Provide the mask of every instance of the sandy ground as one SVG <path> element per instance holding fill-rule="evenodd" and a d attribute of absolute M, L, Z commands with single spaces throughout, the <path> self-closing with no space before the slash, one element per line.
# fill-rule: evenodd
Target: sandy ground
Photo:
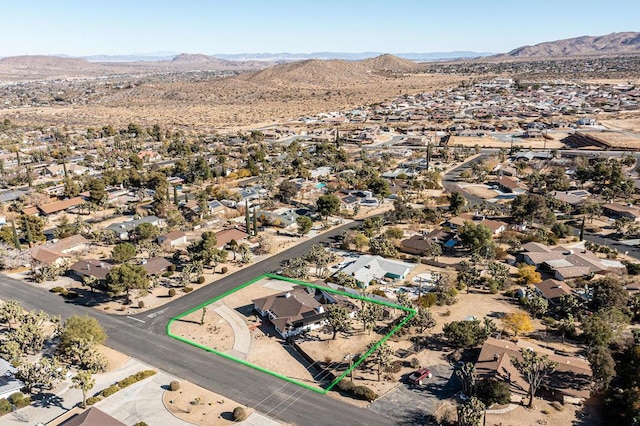
<path fill-rule="evenodd" d="M 490 199 L 494 198 L 500 194 L 496 191 L 490 189 L 484 185 L 464 185 L 460 186 L 465 190 L 464 191 L 481 198 L 486 199 Z"/>
<path fill-rule="evenodd" d="M 212 392 L 186 381 L 180 381 L 180 388 L 177 392 L 168 390 L 163 394 L 163 403 L 170 412 L 177 417 L 192 424 L 217 426 L 226 425 L 234 423 L 232 417 L 233 409 L 239 406 L 244 407 L 248 416 L 254 411 L 218 394 Z"/>
<path fill-rule="evenodd" d="M 202 309 L 173 322 L 171 328 L 171 332 L 179 336 L 183 337 L 221 352 L 226 352 L 232 349 L 234 341 L 234 335 L 231 326 L 218 314 L 211 309 L 206 310 L 204 325 L 199 325 L 202 318 Z"/>
<path fill-rule="evenodd" d="M 491 137 L 470 137 L 452 136 L 449 141 L 448 145 L 452 147 L 459 146 L 473 147 L 477 145 L 486 148 L 502 148 L 509 149 L 510 144 Z M 520 146 L 523 148 L 535 148 L 558 149 L 564 147 L 564 144 L 558 140 L 546 140 L 546 145 L 544 139 L 522 139 L 518 138 L 514 140 L 514 145 Z"/>
<path fill-rule="evenodd" d="M 606 127 L 613 130 L 625 131 L 636 132 L 640 132 L 640 117 L 634 117 L 636 118 L 601 120 L 600 123 Z"/>

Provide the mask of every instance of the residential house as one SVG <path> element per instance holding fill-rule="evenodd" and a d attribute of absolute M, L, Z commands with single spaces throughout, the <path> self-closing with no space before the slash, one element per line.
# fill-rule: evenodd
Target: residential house
<path fill-rule="evenodd" d="M 91 407 L 79 414 L 74 415 L 64 422 L 60 423 L 60 426 L 125 426 L 127 425 L 109 415 L 92 405 Z"/>
<path fill-rule="evenodd" d="M 544 379 L 543 385 L 553 391 L 555 397 L 559 398 L 564 403 L 579 403 L 590 397 L 592 378 L 592 372 L 588 362 L 576 356 L 570 357 L 558 355 L 540 348 L 532 348 L 531 342 L 523 340 L 517 343 L 493 338 L 488 338 L 483 345 L 477 361 L 475 365 L 478 378 L 494 378 L 505 381 L 509 384 L 513 399 L 522 399 L 526 397 L 529 386 L 525 379 L 511 363 L 511 358 L 521 358 L 520 350 L 534 350 L 548 355 L 550 361 L 557 362 L 558 366 L 556 370 Z"/>
<path fill-rule="evenodd" d="M 82 252 L 86 252 L 90 248 L 91 242 L 81 235 L 77 234 L 48 243 L 40 247 L 45 247 L 53 251 L 57 251 L 61 253 L 66 254 Z"/>
<path fill-rule="evenodd" d="M 504 222 L 497 220 L 488 219 L 484 216 L 470 213 L 463 213 L 448 220 L 447 225 L 453 230 L 457 230 L 463 226 L 467 222 L 472 222 L 477 225 L 481 224 L 489 228 L 494 236 L 497 236 L 506 231 L 508 224 Z"/>
<path fill-rule="evenodd" d="M 31 249 L 30 252 L 32 260 L 32 271 L 34 272 L 44 267 L 55 266 L 62 266 L 71 256 L 49 249 L 43 246 L 39 246 Z"/>
<path fill-rule="evenodd" d="M 173 248 L 180 246 L 183 246 L 187 244 L 187 235 L 182 231 L 173 231 L 160 236 L 157 239 L 158 244 L 164 247 Z"/>
<path fill-rule="evenodd" d="M 110 225 L 105 228 L 114 232 L 121 239 L 126 239 L 129 237 L 129 233 L 135 229 L 139 225 L 143 223 L 150 223 L 157 226 L 162 226 L 164 223 L 163 219 L 156 217 L 158 216 L 151 215 L 128 221 L 118 223 L 114 223 Z"/>
<path fill-rule="evenodd" d="M 385 279 L 398 280 L 404 280 L 408 274 L 416 265 L 408 263 L 384 258 L 380 256 L 362 255 L 357 260 L 346 265 L 341 271 L 346 274 L 354 277 L 360 286 L 365 288 L 373 281 L 381 282 Z"/>
<path fill-rule="evenodd" d="M 496 182 L 504 192 L 512 193 L 517 194 L 521 194 L 526 192 L 527 188 L 524 186 L 517 180 L 509 176 L 501 175 Z"/>
<path fill-rule="evenodd" d="M 164 257 L 157 256 L 143 261 L 141 266 L 146 270 L 147 274 L 151 276 L 160 274 L 166 272 L 172 263 Z"/>
<path fill-rule="evenodd" d="M 552 279 L 548 279 L 534 284 L 535 290 L 539 295 L 549 302 L 550 305 L 554 305 L 558 304 L 561 298 L 565 296 L 571 295 L 571 288 L 563 282 Z"/>
<path fill-rule="evenodd" d="M 249 234 L 236 228 L 230 228 L 218 232 L 215 234 L 217 243 L 216 242 L 216 247 L 221 249 L 225 247 L 228 243 L 234 240 L 239 243 L 243 242 L 247 237 L 248 239 Z"/>
<path fill-rule="evenodd" d="M 624 273 L 626 267 L 619 261 L 599 258 L 596 254 L 585 249 L 580 244 L 569 248 L 560 246 L 553 248 L 539 243 L 531 242 L 526 244 L 522 247 L 523 251 L 518 256 L 529 265 L 535 265 L 538 269 L 549 272 L 559 281 L 595 274 L 606 274 L 614 272 Z"/>
<path fill-rule="evenodd" d="M 299 215 L 292 209 L 287 209 L 282 211 L 276 212 L 260 211 L 256 213 L 258 218 L 262 223 L 285 229 L 289 229 L 293 228 L 297 224 L 296 220 Z"/>
<path fill-rule="evenodd" d="M 591 197 L 591 192 L 584 190 L 574 190 L 572 191 L 552 191 L 550 194 L 552 197 L 561 202 L 571 205 L 575 209 L 576 209 L 585 203 L 588 198 Z"/>
<path fill-rule="evenodd" d="M 87 167 L 74 163 L 70 163 L 66 167 L 68 175 L 75 176 L 80 176 L 89 173 L 91 169 Z M 54 177 L 63 177 L 65 172 L 64 171 L 64 166 L 60 164 L 50 164 L 45 169 L 45 174 Z"/>
<path fill-rule="evenodd" d="M 264 318 L 269 320 L 274 326 L 281 337 L 285 338 L 299 334 L 302 332 L 321 327 L 325 322 L 326 315 L 325 306 L 313 297 L 315 292 L 306 287 L 298 286 L 291 290 L 257 299 L 252 300 L 255 310 Z"/>
<path fill-rule="evenodd" d="M 400 250 L 405 253 L 422 256 L 428 256 L 431 252 L 431 248 L 434 244 L 438 244 L 434 239 L 429 238 L 427 234 L 418 234 L 410 237 L 410 238 L 402 240 L 400 244 Z"/>
<path fill-rule="evenodd" d="M 137 156 L 145 163 L 150 163 L 159 161 L 163 158 L 162 157 L 158 152 L 150 150 L 143 150 L 139 152 L 138 152 Z"/>
<path fill-rule="evenodd" d="M 104 282 L 109 272 L 114 266 L 101 260 L 95 259 L 82 259 L 72 264 L 66 272 L 81 282 L 84 277 L 93 276 L 98 280 Z"/>
<path fill-rule="evenodd" d="M 640 207 L 634 205 L 628 204 L 623 204 L 615 202 L 611 203 L 603 204 L 602 207 L 603 214 L 610 218 L 617 219 L 625 218 L 629 219 L 634 222 L 640 221 Z"/>
<path fill-rule="evenodd" d="M 0 358 L 0 399 L 7 398 L 14 393 L 18 392 L 24 387 L 24 383 L 15 377 L 15 373 L 17 372 L 17 368 L 13 367 L 10 363 L 2 358 Z"/>
<path fill-rule="evenodd" d="M 78 196 L 73 198 L 53 202 L 37 206 L 40 215 L 47 216 L 53 215 L 65 211 L 70 211 L 76 209 L 85 203 L 85 201 L 82 197 Z"/>

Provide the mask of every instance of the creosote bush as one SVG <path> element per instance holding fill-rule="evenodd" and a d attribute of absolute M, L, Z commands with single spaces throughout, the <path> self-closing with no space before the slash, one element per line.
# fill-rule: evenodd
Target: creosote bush
<path fill-rule="evenodd" d="M 242 407 L 235 407 L 232 413 L 233 419 L 233 420 L 237 422 L 243 421 L 247 418 L 247 414 L 245 409 Z"/>
<path fill-rule="evenodd" d="M 169 387 L 170 391 L 178 391 L 180 388 L 180 382 L 176 380 L 172 380 L 174 381 L 171 381 Z"/>
<path fill-rule="evenodd" d="M 174 297 L 176 294 L 176 290 L 172 288 L 170 290 L 169 288 L 168 295 L 170 297 Z"/>

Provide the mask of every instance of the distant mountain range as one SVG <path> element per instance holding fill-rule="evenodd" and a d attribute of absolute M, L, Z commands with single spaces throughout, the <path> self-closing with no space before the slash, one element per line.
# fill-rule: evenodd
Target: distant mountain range
<path fill-rule="evenodd" d="M 280 53 L 250 53 L 205 55 L 201 54 L 187 54 L 176 52 L 153 52 L 151 53 L 144 53 L 121 55 L 94 55 L 77 57 L 92 62 L 144 62 L 169 61 L 180 56 L 218 58 L 230 61 L 252 61 L 285 62 L 313 59 L 319 59 L 330 60 L 334 59 L 347 60 L 359 60 L 373 58 L 383 55 L 383 52 L 363 52 L 359 53 L 337 52 L 291 53 L 286 52 Z M 483 57 L 495 54 L 490 52 L 456 51 L 451 52 L 399 53 L 393 55 L 401 58 L 420 62 L 424 62 Z M 68 55 L 55 55 L 61 57 L 73 57 Z M 194 62 L 203 62 L 202 58 Z"/>
<path fill-rule="evenodd" d="M 508 58 L 553 57 L 589 56 L 602 55 L 633 54 L 640 53 L 640 32 L 620 32 L 601 36 L 584 36 L 573 38 L 541 43 L 531 46 L 523 46 L 504 54 L 497 55 L 492 58 L 498 59 Z"/>

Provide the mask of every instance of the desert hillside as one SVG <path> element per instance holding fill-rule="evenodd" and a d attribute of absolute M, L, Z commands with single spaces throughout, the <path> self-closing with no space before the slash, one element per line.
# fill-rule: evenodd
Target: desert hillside
<path fill-rule="evenodd" d="M 505 54 L 494 56 L 496 58 L 550 57 L 583 56 L 627 54 L 640 53 L 640 32 L 622 32 L 599 36 L 586 36 L 541 43 L 531 46 L 526 46 L 515 49 Z"/>

